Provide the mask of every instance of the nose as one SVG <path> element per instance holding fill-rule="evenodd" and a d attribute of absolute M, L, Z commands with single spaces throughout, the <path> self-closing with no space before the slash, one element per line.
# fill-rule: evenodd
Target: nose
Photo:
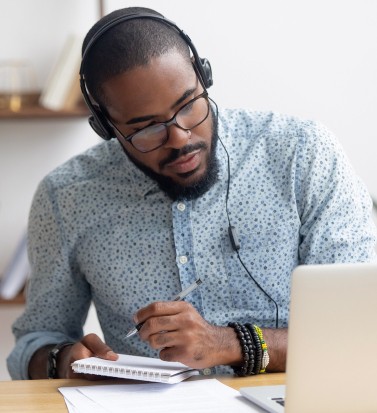
<path fill-rule="evenodd" d="M 179 149 L 185 146 L 191 138 L 191 131 L 189 130 L 184 130 L 177 125 L 173 124 L 168 127 L 168 139 L 164 146 L 167 148 L 175 149 Z"/>

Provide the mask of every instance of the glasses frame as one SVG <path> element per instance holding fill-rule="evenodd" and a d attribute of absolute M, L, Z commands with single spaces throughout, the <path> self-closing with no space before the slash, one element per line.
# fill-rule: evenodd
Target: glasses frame
<path fill-rule="evenodd" d="M 203 92 L 189 101 L 181 107 L 176 111 L 172 118 L 167 121 L 163 122 L 159 122 L 153 125 L 146 126 L 131 134 L 126 136 L 108 119 L 108 121 L 111 125 L 121 136 L 125 141 L 130 143 L 135 149 L 142 153 L 148 153 L 153 151 L 163 146 L 167 142 L 169 138 L 168 127 L 174 124 L 179 128 L 186 131 L 193 129 L 201 124 L 208 118 L 210 111 L 210 105 L 209 100 L 208 93 L 205 89 Z M 177 123 L 176 118 L 180 111 L 200 98 L 204 98 L 207 103 L 207 114 L 204 119 L 190 128 L 185 128 L 181 126 Z M 132 139 L 138 134 L 144 130 L 152 126 L 156 126 L 157 125 L 164 125 L 167 131 L 166 136 L 162 143 L 156 147 L 152 149 L 145 151 L 139 149 L 133 144 Z"/>

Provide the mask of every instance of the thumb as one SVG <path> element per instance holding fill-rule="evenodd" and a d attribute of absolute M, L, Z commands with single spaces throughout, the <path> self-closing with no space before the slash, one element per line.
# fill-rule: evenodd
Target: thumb
<path fill-rule="evenodd" d="M 89 334 L 84 336 L 81 342 L 94 356 L 104 359 L 113 361 L 117 360 L 119 356 L 105 343 L 101 339 L 100 337 L 95 334 Z"/>

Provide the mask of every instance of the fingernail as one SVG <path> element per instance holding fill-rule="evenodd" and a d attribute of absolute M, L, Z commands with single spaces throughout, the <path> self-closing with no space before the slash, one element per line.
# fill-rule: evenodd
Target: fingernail
<path fill-rule="evenodd" d="M 138 321 L 137 316 L 135 313 L 133 316 L 134 323 L 137 324 L 138 324 Z"/>
<path fill-rule="evenodd" d="M 118 355 L 113 351 L 111 350 L 107 352 L 107 356 L 112 358 L 116 357 L 117 359 Z"/>

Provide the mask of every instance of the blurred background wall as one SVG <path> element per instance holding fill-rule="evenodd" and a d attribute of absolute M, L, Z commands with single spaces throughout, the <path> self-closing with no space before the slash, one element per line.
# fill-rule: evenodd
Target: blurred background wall
<path fill-rule="evenodd" d="M 374 0 L 234 0 L 230 1 L 206 0 L 192 0 L 188 2 L 173 0 L 103 0 L 105 13 L 121 7 L 137 5 L 154 8 L 176 23 L 189 34 L 200 54 L 211 61 L 214 77 L 214 85 L 209 92 L 220 106 L 247 107 L 257 110 L 272 110 L 320 121 L 334 132 L 343 146 L 356 171 L 363 178 L 372 196 L 377 197 L 377 4 Z M 70 119 L 38 119 L 20 120 L 0 119 L 0 275 L 26 227 L 28 212 L 33 194 L 39 181 L 45 174 L 70 157 L 99 142 L 84 118 Z M 0 60 L 20 59 L 28 61 L 35 71 L 39 88 L 43 87 L 49 72 L 70 33 L 84 35 L 99 16 L 98 0 L 0 0 Z"/>

